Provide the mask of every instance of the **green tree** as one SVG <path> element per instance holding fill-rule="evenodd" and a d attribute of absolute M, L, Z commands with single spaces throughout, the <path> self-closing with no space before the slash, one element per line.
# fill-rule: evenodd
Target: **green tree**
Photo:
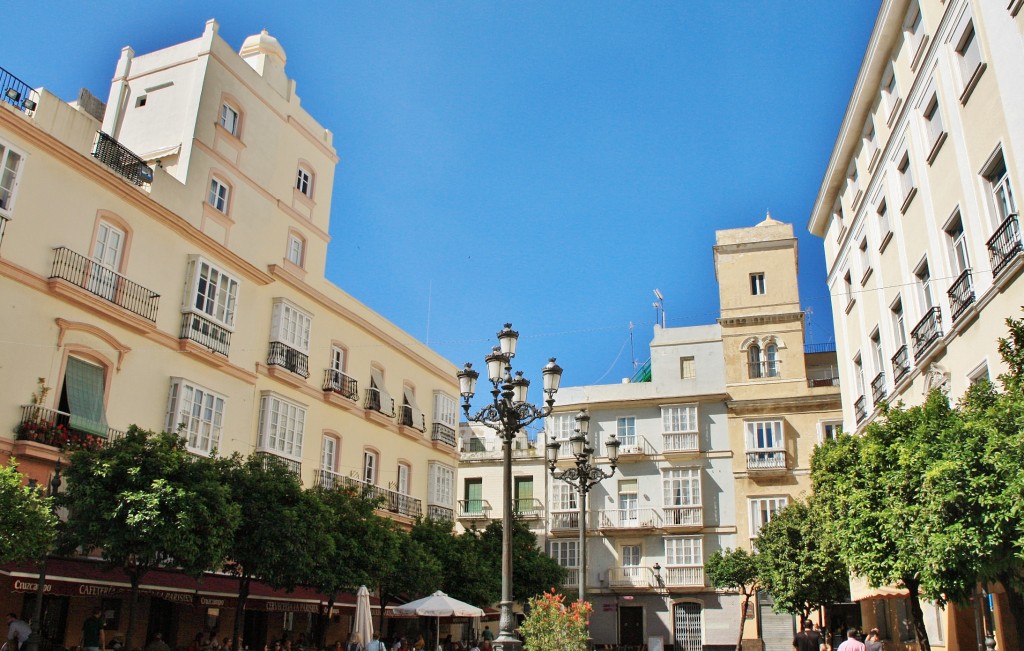
<path fill-rule="evenodd" d="M 392 528 L 387 531 L 386 543 L 392 559 L 379 576 L 378 591 L 380 602 L 380 630 L 384 628 L 385 608 L 403 595 L 418 597 L 428 595 L 439 589 L 443 589 L 444 570 L 440 561 L 428 550 L 424 544 L 413 538 L 411 533 Z"/>
<path fill-rule="evenodd" d="M 437 559 L 442 568 L 441 590 L 454 598 L 476 605 L 490 604 L 499 600 L 501 590 L 500 555 L 496 564 L 494 558 L 485 554 L 479 542 L 480 533 L 473 528 L 461 535 L 454 535 L 454 522 L 428 519 L 420 519 L 411 531 L 412 538 L 421 544 L 430 555 Z"/>
<path fill-rule="evenodd" d="M 125 648 L 133 648 L 131 639 L 140 580 L 150 569 L 163 566 L 177 567 L 194 577 L 219 566 L 225 557 L 238 520 L 238 508 L 232 502 L 215 461 L 190 455 L 185 449 L 183 440 L 175 434 L 157 434 L 132 426 L 124 437 L 93 451 L 80 450 L 72 454 L 71 463 L 65 473 L 67 489 L 60 494 L 58 503 L 67 508 L 68 516 L 63 528 L 63 548 L 99 549 L 107 564 L 124 570 L 132 583 Z"/>
<path fill-rule="evenodd" d="M 228 554 L 227 569 L 238 577 L 239 585 L 233 639 L 238 640 L 245 606 L 253 579 L 279 589 L 293 589 L 296 585 L 316 579 L 318 562 L 334 555 L 334 539 L 328 532 L 331 517 L 328 508 L 311 493 L 303 490 L 300 478 L 275 456 L 254 454 L 244 459 L 234 455 L 225 466 L 225 482 L 231 487 L 233 499 L 240 509 L 240 523 L 233 533 Z"/>
<path fill-rule="evenodd" d="M 57 520 L 51 509 L 51 499 L 33 488 L 23 485 L 24 477 L 17 469 L 17 462 L 12 458 L 8 465 L 0 466 L 0 563 L 38 559 L 44 557 L 52 548 L 55 538 Z"/>
<path fill-rule="evenodd" d="M 760 529 L 756 539 L 758 570 L 764 589 L 772 595 L 775 611 L 797 614 L 803 620 L 807 620 L 815 609 L 849 598 L 849 571 L 839 558 L 836 541 L 822 521 L 821 515 L 812 500 L 796 500 L 784 508 Z"/>
<path fill-rule="evenodd" d="M 560 588 L 565 578 L 566 570 L 538 547 L 536 536 L 521 519 L 513 519 L 512 540 L 513 581 L 513 600 L 523 603 L 554 588 Z M 484 555 L 497 569 L 500 577 L 502 536 L 502 523 L 497 521 L 490 523 L 481 534 L 479 540 Z"/>
<path fill-rule="evenodd" d="M 742 651 L 743 628 L 751 600 L 762 585 L 758 572 L 759 559 L 756 553 L 752 554 L 743 549 L 728 550 L 715 552 L 705 563 L 705 573 L 710 586 L 717 589 L 735 590 L 743 596 L 736 651 Z"/>

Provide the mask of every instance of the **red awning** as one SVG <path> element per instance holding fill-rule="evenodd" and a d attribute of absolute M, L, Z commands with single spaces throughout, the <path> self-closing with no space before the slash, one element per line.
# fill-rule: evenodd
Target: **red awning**
<path fill-rule="evenodd" d="M 166 569 L 153 569 L 144 574 L 140 583 L 140 593 L 191 606 L 231 608 L 235 606 L 238 592 L 238 579 L 230 575 L 208 572 L 199 580 L 177 571 Z M 47 594 L 74 596 L 91 596 L 124 595 L 130 591 L 131 583 L 121 568 L 110 569 L 97 559 L 74 559 L 52 558 L 47 561 L 45 590 Z M 253 581 L 245 608 L 252 610 L 307 612 L 316 613 L 328 600 L 317 591 L 306 587 L 298 587 L 292 591 L 276 590 L 265 584 Z M 0 567 L 0 573 L 11 577 L 13 592 L 35 592 L 38 585 L 38 570 L 31 565 L 5 564 Z M 355 608 L 356 595 L 346 593 L 336 597 L 334 607 Z M 371 598 L 371 606 L 376 608 L 380 605 L 376 598 Z"/>

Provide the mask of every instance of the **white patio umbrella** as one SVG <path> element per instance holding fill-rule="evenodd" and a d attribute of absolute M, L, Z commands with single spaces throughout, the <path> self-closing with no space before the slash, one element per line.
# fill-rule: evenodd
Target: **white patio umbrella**
<path fill-rule="evenodd" d="M 373 628 L 370 605 L 370 596 L 367 587 L 364 585 L 359 588 L 356 595 L 356 604 L 355 617 L 353 631 L 359 638 L 359 643 L 362 649 L 367 649 L 373 633 Z"/>
<path fill-rule="evenodd" d="M 436 644 L 435 649 L 439 646 L 439 618 L 444 617 L 480 617 L 484 614 L 482 609 L 450 597 L 439 590 L 431 595 L 402 605 L 393 607 L 393 612 L 398 615 L 431 616 L 437 618 Z"/>

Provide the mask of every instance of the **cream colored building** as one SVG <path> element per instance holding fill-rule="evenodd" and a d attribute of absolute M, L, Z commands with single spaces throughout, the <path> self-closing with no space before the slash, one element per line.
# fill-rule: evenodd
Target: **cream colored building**
<path fill-rule="evenodd" d="M 237 53 L 219 36 L 217 22 L 209 21 L 199 38 L 144 55 L 123 48 L 105 106 L 87 93 L 70 105 L 47 91 L 26 89 L 0 106 L 0 154 L 2 161 L 0 272 L 4 309 L 0 383 L 1 457 L 16 455 L 24 469 L 46 481 L 58 449 L 10 435 L 28 421 L 65 424 L 74 432 L 110 438 L 134 424 L 149 429 L 179 429 L 194 454 L 260 453 L 281 458 L 309 485 L 369 484 L 386 498 L 383 512 L 406 526 L 422 515 L 451 519 L 454 515 L 458 417 L 456 369 L 443 358 L 324 278 L 336 154 L 330 133 L 303 109 L 294 82 L 285 73 L 286 52 L 266 31 L 248 38 Z M 49 390 L 36 409 L 28 409 L 39 379 Z M 278 613 L 267 620 L 271 631 L 282 625 Z"/>
<path fill-rule="evenodd" d="M 677 651 L 735 647 L 739 622 L 740 596 L 708 588 L 703 561 L 717 550 L 749 546 L 758 529 L 790 501 L 810 491 L 809 458 L 820 437 L 832 435 L 841 418 L 834 347 L 806 345 L 797 281 L 797 246 L 792 227 L 769 217 L 754 227 L 718 231 L 714 255 L 722 312 L 717 324 L 679 328 L 655 328 L 649 369 L 623 384 L 560 388 L 553 416 L 547 419 L 547 434 L 564 442 L 572 435 L 576 410 L 588 409 L 600 467 L 607 469 L 604 444 L 612 433 L 621 441 L 619 470 L 592 490 L 588 509 L 587 590 L 597 613 L 591 628 L 595 642 L 636 646 L 657 637 Z M 565 483 L 548 480 L 548 552 L 572 570 L 578 570 L 576 497 Z M 759 637 L 769 651 L 790 649 L 795 631 L 793 617 L 772 613 L 768 601 L 761 598 L 744 628 L 744 637 L 756 645 Z"/>
<path fill-rule="evenodd" d="M 997 338 L 1005 334 L 1004 318 L 1021 315 L 1020 273 L 1024 267 L 1018 211 L 1014 194 L 1023 186 L 1020 161 L 1024 145 L 1024 19 L 1023 3 L 955 0 L 887 0 L 883 2 L 807 228 L 824 240 L 843 390 L 844 426 L 858 432 L 877 415 L 882 400 L 919 404 L 930 389 L 943 386 L 954 400 L 976 379 L 994 377 L 1004 369 L 997 351 Z M 973 614 L 926 610 L 932 647 L 956 649 L 978 648 Z M 899 624 L 898 600 L 883 602 L 860 590 L 865 623 L 885 629 L 899 646 L 913 635 Z M 1001 630 L 1007 627 L 996 618 L 999 648 L 1007 648 Z"/>

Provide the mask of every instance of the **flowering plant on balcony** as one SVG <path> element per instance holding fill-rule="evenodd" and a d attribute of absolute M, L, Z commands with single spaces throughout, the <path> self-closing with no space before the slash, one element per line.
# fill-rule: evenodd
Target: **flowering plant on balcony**
<path fill-rule="evenodd" d="M 576 601 L 568 606 L 564 605 L 565 596 L 552 590 L 529 600 L 529 614 L 519 629 L 524 637 L 526 651 L 586 651 L 589 636 L 588 631 L 589 617 L 592 611 L 592 604 L 584 601 Z"/>
<path fill-rule="evenodd" d="M 64 424 L 58 424 L 44 420 L 30 420 L 20 423 L 16 431 L 17 439 L 33 441 L 68 451 L 81 450 L 96 450 L 102 446 L 103 439 L 97 436 L 69 430 Z"/>

